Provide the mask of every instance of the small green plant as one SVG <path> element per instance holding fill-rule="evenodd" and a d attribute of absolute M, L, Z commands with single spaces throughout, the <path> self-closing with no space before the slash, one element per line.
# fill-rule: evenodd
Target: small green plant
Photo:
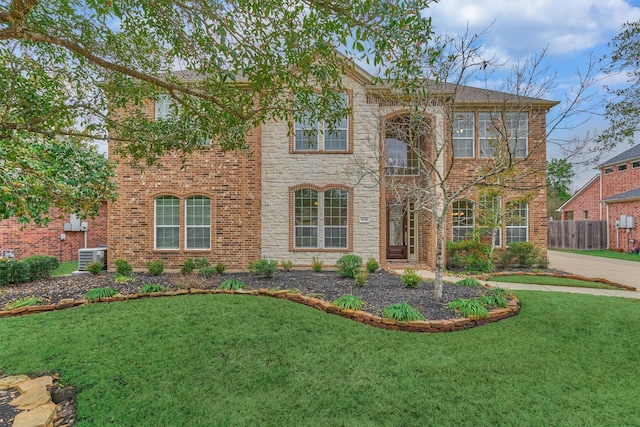
<path fill-rule="evenodd" d="M 282 269 L 286 272 L 288 272 L 292 270 L 293 264 L 291 260 L 286 260 L 288 261 L 283 261 L 281 264 Z"/>
<path fill-rule="evenodd" d="M 217 262 L 214 267 L 215 270 L 217 274 L 221 275 L 225 272 L 226 268 L 225 264 L 222 262 Z"/>
<path fill-rule="evenodd" d="M 104 266 L 102 262 L 96 261 L 95 262 L 91 262 L 87 264 L 86 268 L 91 274 L 96 275 L 100 273 L 103 270 Z"/>
<path fill-rule="evenodd" d="M 36 297 L 24 297 L 12 302 L 8 303 L 4 306 L 4 310 L 12 310 L 20 308 L 25 307 L 44 304 L 46 302 L 42 298 Z"/>
<path fill-rule="evenodd" d="M 341 277 L 355 278 L 356 274 L 360 272 L 362 268 L 362 259 L 360 256 L 353 254 L 346 254 L 339 258 L 336 264 L 336 268 Z"/>
<path fill-rule="evenodd" d="M 90 302 L 94 302 L 99 300 L 101 298 L 105 298 L 112 297 L 117 294 L 117 290 L 111 287 L 105 287 L 101 288 L 95 288 L 88 291 L 85 295 L 85 299 Z"/>
<path fill-rule="evenodd" d="M 342 310 L 361 310 L 365 307 L 365 302 L 360 298 L 351 294 L 347 294 L 339 297 L 331 303 L 336 306 Z"/>
<path fill-rule="evenodd" d="M 472 288 L 477 288 L 482 287 L 482 285 L 477 279 L 470 277 L 462 279 L 455 283 L 460 286 Z"/>
<path fill-rule="evenodd" d="M 249 263 L 249 271 L 254 274 L 261 274 L 268 278 L 272 278 L 277 270 L 277 261 L 270 260 L 264 259 L 260 259 L 260 260 Z"/>
<path fill-rule="evenodd" d="M 367 270 L 363 270 L 355 275 L 355 285 L 358 287 L 363 287 L 366 285 L 366 281 L 369 273 Z"/>
<path fill-rule="evenodd" d="M 130 276 L 132 272 L 132 267 L 130 263 L 126 260 L 124 259 L 118 259 L 115 261 L 116 269 L 116 274 L 120 276 Z"/>
<path fill-rule="evenodd" d="M 186 275 L 190 274 L 194 271 L 195 267 L 195 263 L 193 259 L 191 258 L 186 258 L 184 265 L 181 267 L 181 271 L 180 269 L 181 274 Z"/>
<path fill-rule="evenodd" d="M 510 296 L 510 294 L 509 290 L 503 288 L 497 287 L 491 287 L 493 288 L 486 289 L 483 294 L 495 296 L 502 297 L 506 299 Z"/>
<path fill-rule="evenodd" d="M 414 268 L 408 268 L 404 270 L 404 271 L 401 277 L 404 285 L 408 288 L 416 288 L 421 280 L 421 277 L 417 274 L 417 270 Z"/>
<path fill-rule="evenodd" d="M 164 286 L 156 284 L 145 284 L 140 288 L 139 293 L 143 294 L 150 293 L 163 292 L 167 289 Z"/>
<path fill-rule="evenodd" d="M 130 276 L 121 275 L 117 275 L 114 281 L 114 282 L 118 284 L 122 284 L 132 282 L 136 281 L 135 280 L 135 278 Z"/>
<path fill-rule="evenodd" d="M 507 249 L 495 249 L 493 255 L 494 261 L 502 270 L 507 269 L 510 265 L 512 261 L 512 256 L 511 252 Z"/>
<path fill-rule="evenodd" d="M 237 290 L 245 287 L 246 285 L 242 282 L 235 278 L 229 278 L 221 283 L 219 286 L 220 289 L 227 290 Z"/>
<path fill-rule="evenodd" d="M 477 298 L 479 301 L 486 306 L 491 309 L 497 307 L 504 308 L 508 307 L 508 301 L 503 297 L 489 294 L 485 294 Z"/>
<path fill-rule="evenodd" d="M 321 272 L 323 268 L 323 263 L 319 258 L 314 256 L 312 259 L 312 270 L 315 272 Z"/>
<path fill-rule="evenodd" d="M 540 255 L 537 260 L 536 263 L 540 268 L 544 269 L 548 268 L 550 262 L 547 256 Z"/>
<path fill-rule="evenodd" d="M 448 303 L 446 306 L 447 308 L 464 317 L 475 319 L 488 318 L 489 316 L 489 312 L 482 302 L 477 299 L 458 299 Z"/>
<path fill-rule="evenodd" d="M 425 320 L 425 317 L 415 308 L 410 305 L 406 301 L 401 303 L 392 304 L 382 309 L 383 318 L 387 318 L 405 322 L 421 320 Z"/>
<path fill-rule="evenodd" d="M 289 292 L 293 294 L 302 294 L 302 293 L 301 289 L 297 288 L 292 288 L 288 289 Z"/>
<path fill-rule="evenodd" d="M 380 267 L 379 263 L 375 258 L 371 257 L 369 257 L 366 263 L 366 271 L 370 273 L 375 273 Z"/>
<path fill-rule="evenodd" d="M 147 265 L 148 271 L 151 275 L 156 276 L 161 275 L 164 270 L 164 263 L 161 259 L 156 261 L 151 261 L 147 262 Z"/>
<path fill-rule="evenodd" d="M 519 267 L 526 268 L 531 267 L 540 257 L 540 249 L 531 242 L 513 242 L 508 245 L 508 250 L 511 255 L 517 262 Z"/>
<path fill-rule="evenodd" d="M 218 274 L 219 274 L 215 267 L 203 267 L 198 270 L 199 275 L 208 279 L 213 277 Z"/>
<path fill-rule="evenodd" d="M 194 260 L 194 264 L 195 268 L 200 269 L 211 267 L 211 265 L 210 261 L 205 258 L 197 258 Z"/>

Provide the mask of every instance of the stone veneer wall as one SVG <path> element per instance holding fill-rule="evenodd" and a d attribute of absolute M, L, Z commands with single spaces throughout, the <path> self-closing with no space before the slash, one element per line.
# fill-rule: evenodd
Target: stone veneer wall
<path fill-rule="evenodd" d="M 327 266 L 333 265 L 337 259 L 345 253 L 352 252 L 366 258 L 371 256 L 379 260 L 379 192 L 376 177 L 365 178 L 356 185 L 357 177 L 349 171 L 354 169 L 354 159 L 365 160 L 373 170 L 377 170 L 378 122 L 373 105 L 368 105 L 363 86 L 347 76 L 344 83 L 349 93 L 353 114 L 349 121 L 352 153 L 296 153 L 291 150 L 291 140 L 286 121 L 266 123 L 262 129 L 262 223 L 261 237 L 263 257 L 278 260 L 291 260 L 296 265 L 310 265 L 315 255 Z M 292 191 L 299 186 L 312 186 L 327 189 L 333 187 L 347 188 L 350 192 L 350 237 L 349 248 L 344 250 L 299 250 L 292 247 L 293 220 Z"/>

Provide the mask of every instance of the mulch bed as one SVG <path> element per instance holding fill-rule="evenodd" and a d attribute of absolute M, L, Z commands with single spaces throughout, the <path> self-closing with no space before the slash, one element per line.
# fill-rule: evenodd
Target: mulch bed
<path fill-rule="evenodd" d="M 216 289 L 222 281 L 233 277 L 246 284 L 246 289 L 296 289 L 305 295 L 311 295 L 330 302 L 345 294 L 353 294 L 367 302 L 364 310 L 375 315 L 380 315 L 381 309 L 390 304 L 406 301 L 419 310 L 429 320 L 440 320 L 454 318 L 455 314 L 446 308 L 445 304 L 455 299 L 473 298 L 479 295 L 480 290 L 444 283 L 442 302 L 433 301 L 433 282 L 422 281 L 415 289 L 405 288 L 399 275 L 383 270 L 370 274 L 365 287 L 356 287 L 354 279 L 340 277 L 336 271 L 314 272 L 310 270 L 293 270 L 288 272 L 278 271 L 272 279 L 247 273 L 227 273 L 207 279 L 194 274 L 185 276 L 177 273 L 164 273 L 158 276 L 153 276 L 147 273 L 133 273 L 134 281 L 123 283 L 115 283 L 115 274 L 104 272 L 97 275 L 87 274 L 77 274 L 48 279 L 12 286 L 1 287 L 0 306 L 24 297 L 39 297 L 45 300 L 45 304 L 56 304 L 62 299 L 82 300 L 89 289 L 111 286 L 124 295 L 138 293 L 141 286 L 145 284 L 157 284 L 165 286 L 167 290 L 175 290 L 183 288 Z"/>

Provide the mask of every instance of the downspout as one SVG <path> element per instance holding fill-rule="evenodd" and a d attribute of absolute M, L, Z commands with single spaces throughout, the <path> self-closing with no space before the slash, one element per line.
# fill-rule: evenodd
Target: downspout
<path fill-rule="evenodd" d="M 603 197 L 603 178 L 602 169 L 600 173 L 599 188 L 599 201 L 600 199 L 599 206 L 599 220 L 603 220 L 602 215 L 603 214 L 602 209 L 603 211 L 602 207 L 603 201 L 602 203 Z M 608 220 L 608 207 L 607 209 L 607 222 Z"/>
<path fill-rule="evenodd" d="M 609 219 L 609 207 L 607 203 L 606 207 L 607 215 L 606 223 L 607 223 L 606 229 L 607 239 L 607 245 L 606 249 L 610 249 L 610 238 Z"/>

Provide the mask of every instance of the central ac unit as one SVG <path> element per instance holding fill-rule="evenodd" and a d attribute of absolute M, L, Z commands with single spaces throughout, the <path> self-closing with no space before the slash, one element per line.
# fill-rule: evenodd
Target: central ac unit
<path fill-rule="evenodd" d="M 87 271 L 87 267 L 89 263 L 94 262 L 101 262 L 105 268 L 106 267 L 107 257 L 107 248 L 101 247 L 103 248 L 89 248 L 79 249 L 78 260 L 78 271 Z"/>

